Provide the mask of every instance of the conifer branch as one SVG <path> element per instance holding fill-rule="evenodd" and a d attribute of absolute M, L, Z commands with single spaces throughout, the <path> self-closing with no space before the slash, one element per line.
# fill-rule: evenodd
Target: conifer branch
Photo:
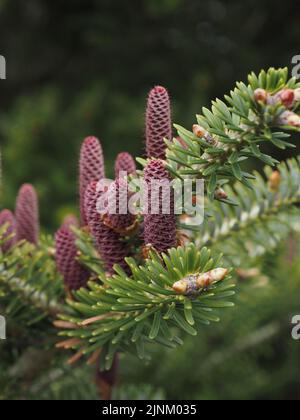
<path fill-rule="evenodd" d="M 130 258 L 126 260 L 131 272 L 129 277 L 120 266 L 115 266 L 115 273 L 110 277 L 100 275 L 101 283 L 95 282 L 88 282 L 89 289 L 81 289 L 73 293 L 74 299 L 67 302 L 74 312 L 71 316 L 62 315 L 59 319 L 76 325 L 76 329 L 63 331 L 59 334 L 74 341 L 72 347 L 83 355 L 90 355 L 101 348 L 101 365 L 108 370 L 111 366 L 115 353 L 119 351 L 127 351 L 137 355 L 142 359 L 146 357 L 145 350 L 145 344 L 158 343 L 172 348 L 183 342 L 173 331 L 174 327 L 179 331 L 196 336 L 199 324 L 208 324 L 219 321 L 219 317 L 214 313 L 214 309 L 225 308 L 233 305 L 225 299 L 235 294 L 232 290 L 233 285 L 229 282 L 230 276 L 229 271 L 218 269 L 220 262 L 220 257 L 213 258 L 210 252 L 206 247 L 199 251 L 192 244 L 185 248 L 173 248 L 161 257 L 152 251 L 144 266 L 138 266 L 134 259 Z M 186 284 L 186 289 L 179 288 L 178 282 Z"/>
<path fill-rule="evenodd" d="M 180 138 L 172 141 L 165 140 L 168 147 L 167 156 L 167 167 L 174 176 L 182 178 L 186 177 L 201 178 L 207 180 L 207 191 L 210 198 L 215 198 L 216 190 L 229 180 L 236 180 L 248 186 L 252 176 L 244 171 L 241 166 L 242 162 L 250 158 L 258 159 L 271 166 L 279 162 L 259 150 L 262 142 L 269 142 L 281 149 L 294 146 L 287 141 L 290 135 L 277 129 L 288 131 L 299 131 L 300 123 L 300 117 L 295 113 L 300 103 L 300 84 L 297 84 L 295 78 L 288 80 L 288 69 L 282 69 L 276 70 L 272 68 L 267 72 L 263 71 L 257 76 L 252 72 L 248 79 L 250 84 L 238 83 L 235 89 L 225 96 L 225 102 L 218 99 L 212 102 L 212 109 L 203 108 L 203 115 L 197 115 L 197 123 L 191 131 L 176 125 Z"/>
<path fill-rule="evenodd" d="M 241 250 L 245 250 L 247 257 L 260 255 L 276 246 L 292 230 L 298 229 L 300 213 L 298 205 L 300 201 L 300 167 L 299 158 L 293 158 L 278 165 L 277 170 L 273 171 L 269 166 L 265 167 L 263 176 L 256 172 L 254 174 L 255 178 L 251 183 L 251 190 L 240 183 L 225 187 L 226 195 L 232 199 L 237 205 L 229 206 L 224 203 L 216 202 L 212 203 L 207 211 L 208 215 L 202 226 L 196 228 L 180 223 L 180 229 L 194 229 L 190 239 L 195 242 L 198 247 L 206 246 L 222 250 L 225 254 L 225 258 L 235 264 L 240 264 Z"/>

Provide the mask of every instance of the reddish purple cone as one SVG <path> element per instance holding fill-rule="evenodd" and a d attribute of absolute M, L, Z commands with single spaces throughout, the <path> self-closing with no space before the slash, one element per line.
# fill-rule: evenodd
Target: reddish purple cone
<path fill-rule="evenodd" d="M 119 178 L 119 173 L 122 171 L 127 173 L 128 175 L 133 174 L 136 172 L 136 166 L 135 162 L 133 158 L 130 154 L 126 152 L 121 152 L 123 153 L 119 153 L 116 159 L 115 166 L 115 179 Z"/>
<path fill-rule="evenodd" d="M 68 226 L 64 225 L 56 232 L 55 238 L 56 246 L 56 262 L 57 268 L 61 275 L 63 276 L 66 287 L 69 291 L 73 290 L 77 290 L 82 287 L 85 287 L 90 276 L 88 270 L 84 267 L 76 260 L 77 252 L 77 248 L 75 243 L 76 239 L 75 235 Z"/>
<path fill-rule="evenodd" d="M 115 231 L 123 235 L 130 234 L 135 224 L 136 217 L 129 212 L 128 207 L 128 201 L 131 195 L 129 190 L 127 180 L 119 178 L 110 185 L 108 190 L 107 209 L 107 214 L 103 216 L 103 220 L 105 225 L 111 228 Z"/>
<path fill-rule="evenodd" d="M 166 89 L 160 86 L 155 86 L 150 92 L 148 100 L 146 115 L 146 145 L 147 157 L 150 158 L 165 159 L 166 146 L 164 142 L 164 138 L 171 140 L 172 136 L 171 109 L 169 95 Z"/>
<path fill-rule="evenodd" d="M 101 193 L 97 192 L 97 182 L 91 182 L 86 190 L 85 201 L 85 212 L 90 229 L 98 250 L 108 272 L 108 273 L 112 274 L 114 264 L 119 264 L 124 269 L 128 271 L 128 267 L 124 260 L 129 255 L 129 251 L 126 243 L 122 242 L 121 236 L 103 223 L 102 216 L 98 213 L 96 208 L 98 199 L 101 197 Z"/>
<path fill-rule="evenodd" d="M 10 210 L 5 209 L 0 212 L 0 227 L 4 226 L 2 225 L 7 225 L 7 229 L 3 235 L 4 242 L 1 247 L 3 252 L 4 253 L 8 252 L 15 244 L 17 240 L 16 235 L 16 223 L 15 218 L 13 214 Z M 4 239 L 9 237 L 10 236 L 11 236 L 11 238 L 7 240 Z"/>
<path fill-rule="evenodd" d="M 39 228 L 39 219 L 38 200 L 36 192 L 34 188 L 31 184 L 24 184 L 20 189 L 17 197 L 15 214 L 17 227 L 17 241 L 25 240 L 33 244 L 38 244 Z"/>
<path fill-rule="evenodd" d="M 86 138 L 83 142 L 80 153 L 80 174 L 79 179 L 80 187 L 80 203 L 81 221 L 84 226 L 87 222 L 84 210 L 84 201 L 85 191 L 89 183 L 93 181 L 98 181 L 104 178 L 105 176 L 104 160 L 102 147 L 99 140 L 95 137 L 90 136 Z"/>
<path fill-rule="evenodd" d="M 154 249 L 160 253 L 165 252 L 169 249 L 177 245 L 176 224 L 176 219 L 174 209 L 174 195 L 173 190 L 170 190 L 170 205 L 169 214 L 164 214 L 163 203 L 167 202 L 163 196 L 162 189 L 150 185 L 153 180 L 165 181 L 171 181 L 169 172 L 165 169 L 163 161 L 159 160 L 151 160 L 146 167 L 144 171 L 144 180 L 148 187 L 148 204 L 149 208 L 144 215 L 144 239 L 145 245 L 151 245 Z M 155 197 L 155 193 L 158 198 L 158 214 L 151 214 L 154 210 L 151 205 L 151 196 Z"/>

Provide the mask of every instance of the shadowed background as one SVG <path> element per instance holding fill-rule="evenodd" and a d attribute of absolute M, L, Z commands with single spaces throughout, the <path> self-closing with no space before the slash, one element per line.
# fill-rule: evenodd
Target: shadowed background
<path fill-rule="evenodd" d="M 254 1 L 182 0 L 76 0 L 60 2 L 41 0 L 0 0 L 0 53 L 7 58 L 7 80 L 1 81 L 0 122 L 0 141 L 3 158 L 3 205 L 13 207 L 18 186 L 24 182 L 32 182 L 37 188 L 40 197 L 42 226 L 46 230 L 56 229 L 63 215 L 70 211 L 78 211 L 77 175 L 79 147 L 84 137 L 95 134 L 102 140 L 106 158 L 107 174 L 112 175 L 113 161 L 117 153 L 126 150 L 139 157 L 144 151 L 144 113 L 147 91 L 157 83 L 168 87 L 173 103 L 173 120 L 181 125 L 192 126 L 196 115 L 216 97 L 222 97 L 239 80 L 246 80 L 247 73 L 271 66 L 291 66 L 292 56 L 300 54 L 299 39 L 300 8 L 295 6 L 295 1 L 269 0 Z M 292 342 L 288 327 L 291 301 L 289 296 L 279 298 L 277 289 L 261 289 L 254 287 L 255 291 L 250 300 L 241 292 L 237 307 L 220 326 L 201 331 L 199 339 L 190 339 L 184 349 L 176 352 L 154 353 L 154 361 L 147 367 L 129 358 L 123 365 L 123 377 L 135 384 L 150 382 L 171 398 L 298 398 L 300 386 L 295 366 L 299 365 L 299 343 Z M 270 256 L 266 263 L 266 270 L 270 278 L 278 280 L 278 288 L 286 275 L 299 277 L 299 264 L 286 274 L 281 261 Z M 274 152 L 280 160 L 288 156 L 287 152 Z M 197 362 L 208 359 L 199 371 Z"/>

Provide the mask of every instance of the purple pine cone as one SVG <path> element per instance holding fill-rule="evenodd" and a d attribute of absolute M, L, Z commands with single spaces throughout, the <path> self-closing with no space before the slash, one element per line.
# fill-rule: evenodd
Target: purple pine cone
<path fill-rule="evenodd" d="M 171 109 L 169 95 L 166 89 L 160 86 L 157 86 L 151 90 L 149 94 L 146 115 L 146 145 L 147 157 L 150 158 L 165 159 L 166 146 L 164 142 L 164 138 L 171 140 L 172 136 Z"/>
<path fill-rule="evenodd" d="M 107 210 L 107 214 L 103 216 L 103 220 L 104 224 L 122 235 L 130 234 L 134 231 L 136 227 L 135 223 L 136 219 L 135 215 L 131 214 L 128 209 L 128 201 L 131 195 L 129 190 L 127 181 L 124 179 L 118 179 L 110 185 L 108 191 Z"/>
<path fill-rule="evenodd" d="M 91 233 L 94 238 L 96 246 L 105 265 L 106 270 L 110 275 L 114 272 L 113 268 L 114 264 L 119 264 L 122 268 L 128 272 L 128 266 L 124 260 L 130 253 L 126 243 L 122 242 L 120 234 L 114 231 L 103 223 L 102 216 L 97 211 L 97 202 L 101 195 L 97 190 L 97 182 L 91 182 L 86 190 L 85 199 L 85 212 Z"/>
<path fill-rule="evenodd" d="M 170 190 L 170 205 L 168 214 L 164 211 L 163 204 L 166 204 L 167 200 L 169 197 L 163 196 L 162 188 L 156 185 L 153 185 L 153 181 L 171 181 L 170 175 L 164 166 L 164 162 L 160 160 L 151 160 L 146 167 L 144 171 L 144 180 L 148 187 L 148 210 L 145 210 L 144 219 L 144 242 L 146 246 L 151 245 L 157 252 L 162 253 L 177 245 L 176 224 L 176 219 L 174 209 L 174 194 L 172 189 Z M 154 212 L 150 196 L 158 198 L 157 209 L 156 214 L 150 214 Z"/>
<path fill-rule="evenodd" d="M 123 153 L 119 153 L 116 159 L 115 166 L 115 179 L 119 178 L 119 173 L 122 171 L 127 173 L 128 175 L 133 174 L 136 172 L 136 166 L 135 162 L 133 158 L 130 154 L 126 152 L 121 152 Z"/>
<path fill-rule="evenodd" d="M 39 217 L 38 200 L 36 192 L 34 188 L 31 184 L 24 184 L 20 189 L 17 197 L 16 204 L 16 208 L 15 212 L 17 228 L 17 241 L 25 240 L 33 244 L 38 244 L 39 228 Z"/>
<path fill-rule="evenodd" d="M 65 285 L 68 291 L 77 290 L 82 287 L 85 287 L 87 283 L 90 276 L 89 271 L 84 267 L 76 260 L 77 252 L 77 248 L 75 243 L 76 239 L 75 235 L 68 226 L 64 225 L 56 232 L 55 238 L 56 246 L 56 262 L 57 268 L 60 273 L 64 279 Z"/>
<path fill-rule="evenodd" d="M 3 252 L 4 253 L 8 252 L 16 243 L 17 239 L 16 234 L 16 223 L 15 218 L 13 214 L 10 210 L 5 209 L 0 212 L 0 227 L 4 226 L 2 225 L 7 225 L 7 228 L 4 234 L 2 239 L 6 240 L 5 241 L 2 246 L 1 248 Z M 7 240 L 4 239 L 9 237 L 10 236 L 11 236 L 11 238 Z"/>
<path fill-rule="evenodd" d="M 105 176 L 104 160 L 102 147 L 99 140 L 95 137 L 90 136 L 86 138 L 83 142 L 80 153 L 80 160 L 79 167 L 80 173 L 79 177 L 80 199 L 80 205 L 81 221 L 83 225 L 86 225 L 87 223 L 86 217 L 84 211 L 84 201 L 85 191 L 89 183 L 93 181 L 98 181 L 104 178 Z"/>

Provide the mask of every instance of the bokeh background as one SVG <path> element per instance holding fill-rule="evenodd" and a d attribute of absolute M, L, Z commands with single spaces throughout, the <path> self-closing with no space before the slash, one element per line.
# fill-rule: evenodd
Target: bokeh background
<path fill-rule="evenodd" d="M 77 211 L 77 163 L 80 144 L 86 135 L 97 135 L 103 143 L 108 175 L 112 174 L 113 161 L 117 153 L 126 150 L 139 157 L 144 153 L 144 114 L 147 91 L 157 83 L 168 87 L 172 100 L 174 122 L 190 127 L 202 107 L 216 97 L 222 97 L 239 80 L 245 80 L 248 73 L 272 66 L 291 66 L 292 56 L 300 54 L 299 37 L 300 8 L 294 0 L 229 1 L 209 0 L 69 0 L 64 1 L 40 0 L 0 0 L 0 53 L 7 58 L 7 80 L 0 82 L 0 141 L 3 158 L 3 205 L 13 207 L 17 189 L 22 182 L 32 182 L 38 188 L 41 204 L 41 218 L 44 231 L 55 230 L 65 212 Z M 294 282 L 299 278 L 300 266 L 297 262 L 286 270 L 284 247 L 277 256 L 271 255 L 266 263 L 267 280 L 274 281 L 263 289 L 259 282 L 252 285 L 253 291 L 251 298 L 241 290 L 237 310 L 232 311 L 220 326 L 203 332 L 197 340 L 191 340 L 183 350 L 171 353 L 154 352 L 153 362 L 147 367 L 130 359 L 123 366 L 123 377 L 130 383 L 151 383 L 168 398 L 298 398 L 300 394 L 299 372 L 300 344 L 291 340 L 287 322 L 292 311 L 298 309 Z M 281 160 L 287 156 L 286 152 L 273 151 Z M 287 290 L 282 283 L 289 277 L 292 283 Z"/>

